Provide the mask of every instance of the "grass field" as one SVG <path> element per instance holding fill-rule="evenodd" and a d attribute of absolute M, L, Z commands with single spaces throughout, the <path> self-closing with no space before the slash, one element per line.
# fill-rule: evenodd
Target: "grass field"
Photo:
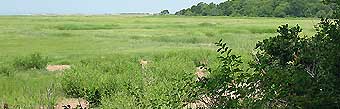
<path fill-rule="evenodd" d="M 70 64 L 75 70 L 68 72 L 69 73 L 81 71 L 84 75 L 79 77 L 83 81 L 95 81 L 103 78 L 110 77 L 112 78 L 103 79 L 104 83 L 111 79 L 115 80 L 115 98 L 113 101 L 118 98 L 125 99 L 125 104 L 131 98 L 123 95 L 126 82 L 132 80 L 140 80 L 143 75 L 139 75 L 139 59 L 145 59 L 152 62 L 148 75 L 154 82 L 147 86 L 150 89 L 145 91 L 147 97 L 152 98 L 158 95 L 162 95 L 161 91 L 170 85 L 165 82 L 172 78 L 181 77 L 182 72 L 195 73 L 195 61 L 208 60 L 212 67 L 216 67 L 216 56 L 214 42 L 223 39 L 233 49 L 235 54 L 241 55 L 245 60 L 251 60 L 251 52 L 257 41 L 276 35 L 276 31 L 277 27 L 283 24 L 289 24 L 292 26 L 298 24 L 304 29 L 303 35 L 313 35 L 314 31 L 313 27 L 319 20 L 315 19 L 281 18 L 213 17 L 189 17 L 167 16 L 49 16 L 0 16 L 0 65 L 10 65 L 15 58 L 38 52 L 45 56 L 49 57 L 49 64 Z M 18 106 L 56 103 L 58 99 L 67 96 L 61 89 L 64 76 L 60 76 L 60 72 L 50 72 L 43 70 L 17 70 L 9 76 L 0 75 L 0 102 Z M 108 66 L 110 74 L 100 74 L 101 70 L 86 67 L 87 71 L 82 71 L 85 67 L 77 66 L 84 60 L 92 62 L 91 60 L 102 62 L 100 65 Z M 103 99 L 102 104 L 108 106 L 113 98 Z M 48 97 L 49 94 L 48 89 L 54 89 L 53 97 Z M 124 105 L 130 106 L 134 105 L 128 103 Z M 93 82 L 85 84 L 98 84 Z"/>

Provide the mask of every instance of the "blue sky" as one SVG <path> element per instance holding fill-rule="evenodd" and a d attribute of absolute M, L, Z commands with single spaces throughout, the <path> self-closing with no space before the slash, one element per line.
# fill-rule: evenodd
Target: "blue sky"
<path fill-rule="evenodd" d="M 116 13 L 139 12 L 143 12 L 154 13 L 158 12 L 164 9 L 169 9 L 171 13 L 173 13 L 178 10 L 189 7 L 194 4 L 201 2 L 212 2 L 217 3 L 223 0 L 0 0 L 0 15 L 6 15 L 29 14 L 48 14 L 46 13 L 53 14 L 95 14 Z"/>

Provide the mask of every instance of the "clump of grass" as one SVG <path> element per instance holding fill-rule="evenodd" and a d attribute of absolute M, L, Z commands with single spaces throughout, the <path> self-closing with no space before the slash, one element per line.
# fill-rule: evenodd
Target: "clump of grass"
<path fill-rule="evenodd" d="M 152 39 L 153 41 L 173 43 L 187 43 L 194 44 L 199 43 L 204 41 L 204 39 L 202 38 L 197 37 L 193 36 L 183 37 L 171 37 L 163 36 L 161 37 L 153 37 Z"/>
<path fill-rule="evenodd" d="M 59 85 L 58 81 L 55 81 L 56 77 L 52 76 L 55 74 L 43 73 L 39 70 L 30 70 L 28 71 L 15 71 L 15 75 L 13 74 L 12 73 L 10 77 L 3 78 L 5 77 L 0 77 L 0 90 L 1 90 L 0 94 L 0 98 L 1 98 L 0 102 L 9 104 L 9 109 L 14 109 L 24 108 L 36 109 L 41 107 L 39 106 L 45 106 L 43 107 L 47 108 L 47 106 L 55 106 L 57 101 L 58 97 L 63 95 L 59 90 Z"/>
<path fill-rule="evenodd" d="M 13 64 L 15 67 L 27 70 L 28 69 L 43 69 L 47 66 L 48 62 L 48 57 L 43 56 L 39 53 L 36 53 L 32 54 L 28 56 L 18 57 L 14 60 L 14 64 Z"/>
<path fill-rule="evenodd" d="M 216 26 L 216 24 L 206 22 L 198 24 L 200 26 L 207 27 Z"/>
<path fill-rule="evenodd" d="M 115 24 L 65 24 L 61 26 L 56 27 L 58 28 L 56 29 L 63 30 L 93 30 L 108 29 L 113 29 L 118 28 L 119 25 Z"/>
<path fill-rule="evenodd" d="M 143 38 L 144 37 L 133 35 L 135 36 L 130 36 L 130 39 L 139 40 Z"/>
<path fill-rule="evenodd" d="M 51 34 L 51 36 L 60 37 L 66 37 L 64 38 L 69 37 L 73 37 L 74 35 L 70 33 L 66 33 L 62 32 L 64 33 L 55 33 Z"/>
<path fill-rule="evenodd" d="M 216 34 L 212 32 L 205 32 L 205 34 L 204 32 L 205 36 L 209 37 L 213 37 L 217 35 Z"/>
<path fill-rule="evenodd" d="M 223 34 L 224 33 L 243 33 L 241 34 L 248 33 L 254 33 L 258 34 L 271 33 L 276 33 L 276 29 L 275 28 L 261 27 L 247 27 L 239 26 L 241 27 L 227 28 L 219 31 L 219 33 Z"/>
<path fill-rule="evenodd" d="M 15 71 L 15 70 L 12 66 L 8 65 L 0 65 L 0 75 L 8 76 L 12 75 Z"/>
<path fill-rule="evenodd" d="M 89 101 L 92 105 L 100 105 L 103 96 L 108 96 L 108 94 L 110 94 L 115 93 L 116 87 L 116 81 L 113 76 L 113 72 L 112 72 L 114 68 L 104 62 L 105 63 L 101 63 L 98 61 L 91 61 L 83 60 L 72 69 L 65 72 L 64 75 L 61 80 L 62 88 L 62 89 L 68 96 L 76 98 L 84 98 Z"/>
<path fill-rule="evenodd" d="M 154 29 L 154 27 L 150 26 L 145 26 L 141 28 L 145 29 Z"/>
<path fill-rule="evenodd" d="M 265 33 L 276 33 L 276 29 L 268 28 L 247 28 L 248 31 L 252 33 L 256 33 L 260 34 Z"/>
<path fill-rule="evenodd" d="M 62 60 L 60 61 L 53 62 L 57 65 L 70 65 L 72 63 L 70 61 L 66 60 Z"/>
<path fill-rule="evenodd" d="M 190 43 L 195 44 L 201 42 L 199 38 L 195 37 L 191 37 L 187 39 L 184 41 Z"/>
<path fill-rule="evenodd" d="M 245 29 L 233 28 L 227 28 L 219 31 L 220 34 L 229 33 L 239 33 L 237 34 L 244 33 L 248 33 L 250 32 Z"/>

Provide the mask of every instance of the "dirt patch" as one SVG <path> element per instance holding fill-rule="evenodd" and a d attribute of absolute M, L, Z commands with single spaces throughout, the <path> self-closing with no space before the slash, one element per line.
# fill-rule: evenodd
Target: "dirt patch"
<path fill-rule="evenodd" d="M 146 67 L 148 63 L 149 62 L 143 59 L 141 59 L 140 62 L 141 67 L 143 70 L 147 68 Z"/>
<path fill-rule="evenodd" d="M 207 96 L 203 96 L 199 99 L 201 100 L 197 100 L 194 102 L 188 103 L 184 103 L 187 105 L 183 108 L 186 109 L 204 109 L 209 108 L 210 104 L 211 106 L 214 101 L 212 100 L 214 99 L 210 99 L 212 98 Z"/>
<path fill-rule="evenodd" d="M 207 70 L 208 69 L 202 66 L 200 66 L 196 68 L 196 73 L 195 74 L 197 77 L 197 81 L 200 81 L 206 78 L 208 74 Z"/>
<path fill-rule="evenodd" d="M 64 108 L 71 109 L 77 109 L 75 108 L 88 109 L 89 107 L 89 102 L 83 99 L 67 98 L 68 99 L 63 99 L 59 100 L 57 106 L 56 104 L 55 109 L 66 109 Z"/>
<path fill-rule="evenodd" d="M 72 68 L 71 67 L 70 65 L 49 65 L 45 68 L 49 71 L 62 71 L 68 69 Z"/>

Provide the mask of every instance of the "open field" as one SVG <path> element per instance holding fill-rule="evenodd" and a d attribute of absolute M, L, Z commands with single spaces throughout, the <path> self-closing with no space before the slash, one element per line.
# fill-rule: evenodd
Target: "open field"
<path fill-rule="evenodd" d="M 56 104 L 59 98 L 63 98 L 70 94 L 64 94 L 65 86 L 61 85 L 74 80 L 88 89 L 101 89 L 97 86 L 104 86 L 110 83 L 114 83 L 114 92 L 116 93 L 111 96 L 101 96 L 102 104 L 109 107 L 111 101 L 121 101 L 115 103 L 131 107 L 136 107 L 140 106 L 133 102 L 133 97 L 127 96 L 126 91 L 126 84 L 142 84 L 146 76 L 150 82 L 145 89 L 145 99 L 153 99 L 164 95 L 163 99 L 167 100 L 171 98 L 167 96 L 165 92 L 176 86 L 171 85 L 173 79 L 181 79 L 184 74 L 195 72 L 195 64 L 197 61 L 208 60 L 209 66 L 216 67 L 216 56 L 214 42 L 223 39 L 233 49 L 235 54 L 240 54 L 244 59 L 251 60 L 250 54 L 257 41 L 276 35 L 276 30 L 278 26 L 287 23 L 291 25 L 299 24 L 304 30 L 303 34 L 311 36 L 314 32 L 313 26 L 320 20 L 312 19 L 304 19 L 290 18 L 286 19 L 274 18 L 251 18 L 243 17 L 239 18 L 231 17 L 188 17 L 166 16 L 55 16 L 51 17 L 45 16 L 0 16 L 0 65 L 11 65 L 14 59 L 20 56 L 25 56 L 37 52 L 49 57 L 49 64 L 70 64 L 74 70 L 68 71 L 64 74 L 61 72 L 50 72 L 43 70 L 16 70 L 8 76 L 1 75 L 0 80 L 0 103 L 7 103 L 10 105 L 22 105 Z M 141 58 L 152 62 L 146 71 L 140 70 L 139 61 Z M 146 107 L 153 106 L 153 103 L 143 101 Z M 53 89 L 52 97 L 50 98 L 48 89 Z M 85 67 L 83 63 L 90 63 Z M 147 75 L 143 75 L 142 72 L 147 72 Z M 167 104 L 157 102 L 156 104 Z M 84 91 L 85 95 L 89 92 Z M 100 66 L 100 68 L 92 66 Z"/>

